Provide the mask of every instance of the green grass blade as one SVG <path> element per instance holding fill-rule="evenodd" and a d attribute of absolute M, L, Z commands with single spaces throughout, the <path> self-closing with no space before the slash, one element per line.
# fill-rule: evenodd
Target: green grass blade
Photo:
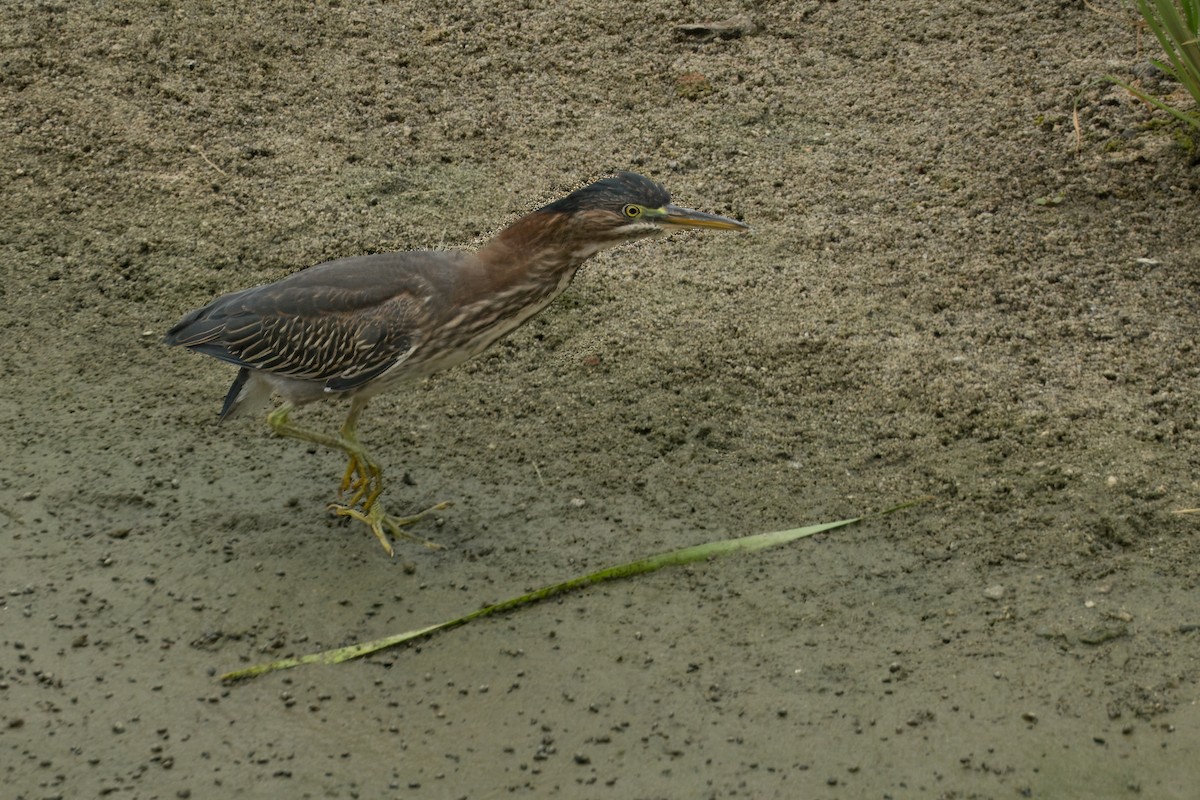
<path fill-rule="evenodd" d="M 1197 40 L 1197 28 L 1182 17 L 1169 0 L 1159 0 L 1159 13 L 1163 27 L 1163 33 L 1158 36 L 1159 40 L 1171 63 L 1172 68 L 1168 72 L 1186 88 L 1196 101 L 1200 104 L 1200 44 Z"/>
<path fill-rule="evenodd" d="M 1155 0 L 1153 5 L 1147 0 L 1138 0 L 1137 5 L 1142 17 L 1159 42 L 1170 63 L 1154 62 L 1157 67 L 1181 83 L 1198 104 L 1200 104 L 1200 19 L 1200 3 L 1195 0 L 1177 0 L 1183 9 L 1182 14 L 1175 0 Z M 1159 100 L 1151 98 L 1143 93 L 1131 90 L 1136 95 L 1171 113 L 1186 123 L 1200 127 L 1200 117 L 1183 113 Z"/>
<path fill-rule="evenodd" d="M 833 522 L 706 543 L 652 556 L 636 561 L 607 568 L 545 587 L 523 595 L 481 608 L 453 620 L 367 642 L 235 670 L 221 676 L 220 680 L 227 683 L 242 681 L 268 673 L 313 663 L 334 664 L 358 658 L 390 648 L 409 641 L 462 625 L 479 618 L 525 606 L 576 589 L 611 580 L 626 578 L 655 571 L 665 567 L 681 565 L 738 552 L 753 552 L 856 523 L 869 517 L 856 517 Z M 921 499 L 898 505 L 870 516 L 884 516 L 925 501 Z"/>
<path fill-rule="evenodd" d="M 1200 117 L 1190 115 L 1110 75 L 1108 80 L 1122 87 L 1138 98 L 1159 108 L 1171 114 L 1185 123 L 1195 126 L 1200 128 Z"/>

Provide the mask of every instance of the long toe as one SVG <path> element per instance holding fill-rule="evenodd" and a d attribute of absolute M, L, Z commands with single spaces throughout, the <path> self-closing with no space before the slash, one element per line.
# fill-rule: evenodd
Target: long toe
<path fill-rule="evenodd" d="M 451 503 L 441 502 L 414 515 L 404 516 L 393 515 L 386 512 L 381 504 L 373 503 L 365 511 L 351 505 L 336 503 L 330 504 L 329 509 L 338 515 L 353 518 L 366 524 L 371 530 L 389 556 L 394 556 L 394 549 L 391 543 L 391 538 L 406 538 L 420 543 L 430 549 L 442 549 L 442 545 L 407 532 L 404 528 L 418 522 L 431 513 L 450 507 Z"/>
<path fill-rule="evenodd" d="M 394 537 L 402 537 L 420 543 L 426 547 L 435 550 L 444 549 L 443 545 L 407 532 L 404 528 L 418 522 L 431 513 L 449 508 L 453 503 L 447 501 L 443 501 L 422 511 L 417 514 L 408 516 L 397 516 L 389 514 L 383 514 L 383 524 Z"/>
<path fill-rule="evenodd" d="M 348 506 L 361 506 L 364 511 L 368 511 L 383 490 L 382 470 L 374 461 L 352 454 L 339 487 L 338 495 L 339 501 L 349 493 L 349 498 L 344 504 Z"/>

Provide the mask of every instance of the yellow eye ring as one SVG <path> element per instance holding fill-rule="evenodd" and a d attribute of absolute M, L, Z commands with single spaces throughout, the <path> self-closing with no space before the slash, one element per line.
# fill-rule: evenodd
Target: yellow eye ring
<path fill-rule="evenodd" d="M 640 206 L 633 204 L 626 204 L 622 210 L 624 215 L 632 219 L 635 219 L 641 215 L 643 210 Z"/>

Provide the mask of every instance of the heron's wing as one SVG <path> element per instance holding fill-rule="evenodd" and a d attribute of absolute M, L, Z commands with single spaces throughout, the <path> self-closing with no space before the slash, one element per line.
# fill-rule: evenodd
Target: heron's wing
<path fill-rule="evenodd" d="M 307 269 L 275 283 L 226 295 L 188 315 L 167 334 L 167 343 L 184 346 L 240 366 L 297 379 L 324 382 L 330 390 L 344 391 L 363 385 L 407 358 L 420 344 L 423 323 L 429 319 L 437 294 L 433 285 L 440 273 L 455 271 L 465 254 L 429 252 L 374 255 L 342 259 Z"/>

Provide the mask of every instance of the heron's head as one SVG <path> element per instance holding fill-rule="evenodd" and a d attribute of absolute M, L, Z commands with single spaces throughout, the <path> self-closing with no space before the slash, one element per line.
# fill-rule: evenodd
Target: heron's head
<path fill-rule="evenodd" d="M 707 228 L 742 231 L 750 229 L 744 223 L 725 217 L 671 205 L 669 194 L 662 186 L 643 176 L 629 172 L 622 172 L 583 187 L 538 210 L 553 219 L 561 232 L 584 256 L 627 241 L 687 228 Z"/>

